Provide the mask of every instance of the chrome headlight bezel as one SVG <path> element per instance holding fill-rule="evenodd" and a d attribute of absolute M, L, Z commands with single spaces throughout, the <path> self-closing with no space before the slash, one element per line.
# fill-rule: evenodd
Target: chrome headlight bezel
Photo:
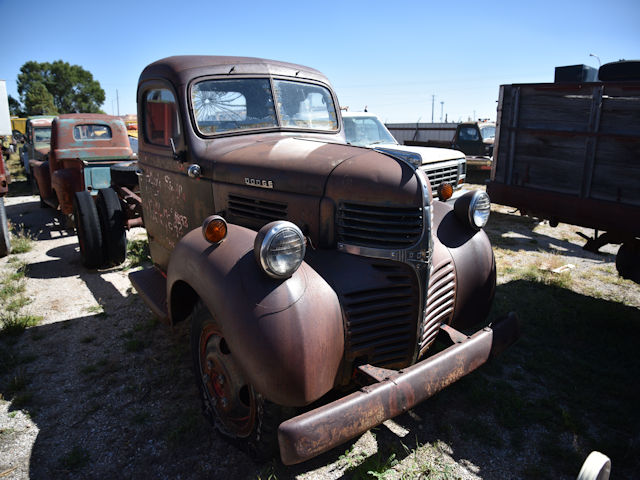
<path fill-rule="evenodd" d="M 490 214 L 491 203 L 488 194 L 483 191 L 473 191 L 465 194 L 458 198 L 454 205 L 454 211 L 459 220 L 466 224 L 475 231 L 482 229 L 487 224 Z"/>
<path fill-rule="evenodd" d="M 282 280 L 291 277 L 303 262 L 306 251 L 306 239 L 298 226 L 288 221 L 276 221 L 263 226 L 258 233 L 254 242 L 254 252 L 257 262 L 266 274 L 272 278 Z M 284 248 L 288 251 L 278 253 L 275 249 L 282 248 L 282 241 L 290 244 Z"/>

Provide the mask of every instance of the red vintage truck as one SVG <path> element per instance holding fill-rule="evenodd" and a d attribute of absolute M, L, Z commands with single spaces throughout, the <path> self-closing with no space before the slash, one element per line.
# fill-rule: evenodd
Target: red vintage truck
<path fill-rule="evenodd" d="M 138 84 L 139 159 L 138 168 L 140 195 L 153 266 L 130 274 L 134 287 L 157 316 L 167 323 L 190 322 L 194 372 L 205 416 L 223 434 L 236 440 L 259 459 L 278 451 L 285 465 L 302 462 L 345 442 L 418 404 L 473 370 L 509 346 L 519 335 L 518 319 L 511 314 L 468 335 L 460 332 L 485 321 L 494 296 L 496 275 L 493 252 L 484 228 L 491 206 L 486 192 L 468 192 L 450 205 L 435 199 L 421 160 L 347 145 L 337 98 L 324 74 L 305 66 L 248 57 L 180 56 L 160 60 L 144 68 Z M 436 341 L 443 348 L 434 353 Z"/>
<path fill-rule="evenodd" d="M 0 151 L 0 257 L 7 256 L 11 250 L 11 235 L 9 229 L 8 221 L 4 201 L 4 197 L 8 191 L 8 185 L 10 181 L 10 177 L 2 154 Z"/>
<path fill-rule="evenodd" d="M 42 206 L 49 206 L 61 211 L 69 225 L 76 224 L 80 216 L 79 235 L 80 242 L 89 248 L 80 248 L 84 265 L 91 268 L 102 266 L 105 261 L 100 248 L 91 248 L 99 232 L 93 227 L 98 218 L 94 211 L 95 207 L 110 212 L 113 217 L 112 206 L 120 203 L 110 187 L 113 169 L 129 169 L 136 157 L 131 149 L 125 125 L 121 118 L 102 114 L 64 114 L 54 119 L 52 123 L 51 146 L 47 155 L 42 160 L 33 158 L 28 161 L 39 192 Z M 124 252 L 121 247 L 108 263 L 124 261 Z M 124 240 L 124 230 L 118 229 L 117 239 L 121 245 Z M 98 203 L 93 208 L 93 199 Z"/>

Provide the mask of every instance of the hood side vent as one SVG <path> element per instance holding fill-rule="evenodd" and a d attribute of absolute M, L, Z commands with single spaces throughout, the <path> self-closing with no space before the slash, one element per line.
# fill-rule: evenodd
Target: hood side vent
<path fill-rule="evenodd" d="M 276 220 L 283 220 L 287 218 L 287 204 L 241 196 L 236 194 L 229 194 L 228 201 L 227 214 L 235 218 L 248 220 L 253 225 L 263 225 Z"/>

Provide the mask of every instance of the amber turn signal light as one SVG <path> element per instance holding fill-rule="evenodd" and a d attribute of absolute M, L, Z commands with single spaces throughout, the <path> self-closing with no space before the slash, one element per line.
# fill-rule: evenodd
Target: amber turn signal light
<path fill-rule="evenodd" d="M 213 244 L 217 244 L 223 241 L 227 235 L 227 223 L 220 215 L 212 215 L 205 219 L 202 226 L 202 232 L 205 240 Z"/>
<path fill-rule="evenodd" d="M 452 197 L 453 191 L 453 187 L 451 184 L 447 183 L 441 183 L 438 187 L 437 191 L 439 199 L 442 201 L 445 201 Z"/>

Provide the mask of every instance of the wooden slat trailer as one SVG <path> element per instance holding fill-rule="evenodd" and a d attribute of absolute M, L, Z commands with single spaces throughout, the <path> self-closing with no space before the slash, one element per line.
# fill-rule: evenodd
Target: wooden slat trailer
<path fill-rule="evenodd" d="M 515 207 L 523 213 L 551 220 L 551 224 L 562 222 L 596 229 L 594 237 L 587 239 L 586 249 L 595 250 L 608 243 L 622 243 L 615 262 L 619 272 L 624 277 L 640 281 L 640 163 L 640 81 L 501 85 L 500 89 L 494 159 L 488 191 L 492 202 Z"/>

